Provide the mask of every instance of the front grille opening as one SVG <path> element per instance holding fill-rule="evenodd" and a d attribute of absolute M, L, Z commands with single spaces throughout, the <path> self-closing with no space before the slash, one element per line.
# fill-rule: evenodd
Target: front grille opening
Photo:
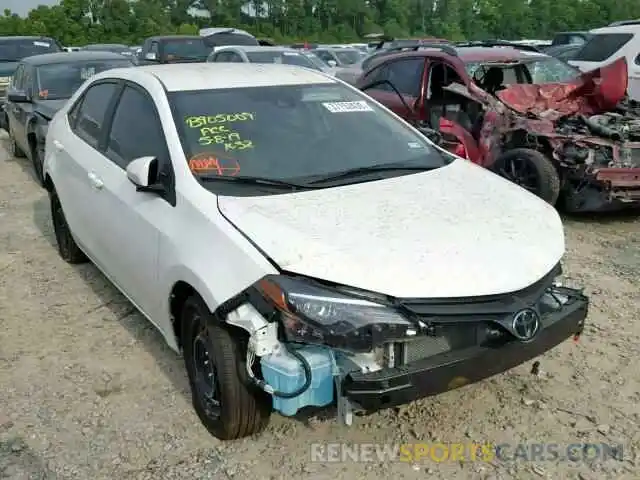
<path fill-rule="evenodd" d="M 384 368 L 391 368 L 407 364 L 452 351 L 460 350 L 476 346 L 491 347 L 489 348 L 499 347 L 513 340 L 513 336 L 503 327 L 497 323 L 488 321 L 484 322 L 446 324 L 435 327 L 436 335 L 416 337 L 405 341 L 386 344 L 382 350 L 381 363 Z"/>

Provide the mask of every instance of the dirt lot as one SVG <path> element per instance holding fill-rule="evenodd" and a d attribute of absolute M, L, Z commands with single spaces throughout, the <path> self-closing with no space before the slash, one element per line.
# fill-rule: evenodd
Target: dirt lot
<path fill-rule="evenodd" d="M 350 429 L 323 415 L 287 419 L 274 414 L 269 429 L 258 438 L 222 444 L 204 432 L 191 408 L 182 361 L 164 345 L 162 338 L 91 264 L 75 268 L 62 262 L 55 249 L 46 195 L 35 183 L 25 160 L 7 158 L 5 134 L 1 135 L 0 154 L 0 478 L 121 479 L 192 479 L 217 478 L 275 479 L 440 478 L 546 478 L 640 478 L 636 451 L 640 443 L 640 375 L 637 363 L 640 340 L 640 219 L 630 217 L 566 220 L 568 250 L 565 267 L 571 279 L 584 284 L 593 301 L 588 330 L 577 345 L 569 341 L 541 358 L 539 375 L 531 374 L 531 363 L 484 382 L 404 407 L 357 419 Z M 422 461 L 416 464 L 379 462 L 311 463 L 311 442 L 385 443 L 432 442 L 558 443 L 562 446 L 579 442 L 622 444 L 624 461 L 566 462 L 537 461 L 503 462 Z"/>

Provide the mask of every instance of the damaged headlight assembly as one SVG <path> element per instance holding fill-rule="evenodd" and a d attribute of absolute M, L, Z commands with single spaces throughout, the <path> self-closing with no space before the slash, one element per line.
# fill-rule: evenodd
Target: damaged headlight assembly
<path fill-rule="evenodd" d="M 286 341 L 322 345 L 353 352 L 368 352 L 374 347 L 383 343 L 416 335 L 416 329 L 413 323 L 380 299 L 357 296 L 317 284 L 310 280 L 280 275 L 266 277 L 256 284 L 256 288 L 268 302 L 279 317 Z"/>

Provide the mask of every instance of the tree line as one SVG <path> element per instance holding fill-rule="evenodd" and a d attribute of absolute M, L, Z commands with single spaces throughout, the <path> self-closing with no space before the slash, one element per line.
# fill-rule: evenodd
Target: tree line
<path fill-rule="evenodd" d="M 0 17 L 0 35 L 48 35 L 69 46 L 93 43 L 115 43 L 138 44 L 146 37 L 159 34 L 195 34 L 199 28 L 210 26 L 231 26 L 247 30 L 259 37 L 270 38 L 280 43 L 299 41 L 331 43 L 338 42 L 357 42 L 368 33 L 382 33 L 399 38 L 429 36 L 454 40 L 499 39 L 547 39 L 557 31 L 585 30 L 605 25 L 613 21 L 640 18 L 640 0 L 249 0 L 62 0 L 57 6 L 40 6 L 31 10 L 25 19 L 6 9 Z M 195 9 L 208 15 L 193 15 Z"/>

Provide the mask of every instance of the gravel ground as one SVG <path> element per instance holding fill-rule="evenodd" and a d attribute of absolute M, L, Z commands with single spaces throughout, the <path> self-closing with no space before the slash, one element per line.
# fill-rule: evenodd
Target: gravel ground
<path fill-rule="evenodd" d="M 531 363 L 478 384 L 406 406 L 357 419 L 351 428 L 339 425 L 327 414 L 318 414 L 289 419 L 274 414 L 269 429 L 261 437 L 226 443 L 217 442 L 202 428 L 191 408 L 186 377 L 181 360 L 165 346 L 161 337 L 91 264 L 72 268 L 57 256 L 45 192 L 37 186 L 25 159 L 8 159 L 5 134 L 0 139 L 0 478 L 121 479 L 199 479 L 212 478 L 279 479 L 438 478 L 536 478 L 625 479 L 640 478 L 636 452 L 640 439 L 640 376 L 637 365 L 640 325 L 640 285 L 640 219 L 634 217 L 566 219 L 568 249 L 565 268 L 570 279 L 584 285 L 593 302 L 586 332 L 578 344 L 568 341 L 540 358 L 540 371 L 534 375 Z M 383 443 L 430 442 L 473 442 L 518 443 L 546 442 L 566 445 L 581 442 L 622 444 L 625 459 L 576 463 L 546 461 L 494 462 L 422 461 L 415 464 L 395 462 L 311 462 L 311 442 Z"/>

